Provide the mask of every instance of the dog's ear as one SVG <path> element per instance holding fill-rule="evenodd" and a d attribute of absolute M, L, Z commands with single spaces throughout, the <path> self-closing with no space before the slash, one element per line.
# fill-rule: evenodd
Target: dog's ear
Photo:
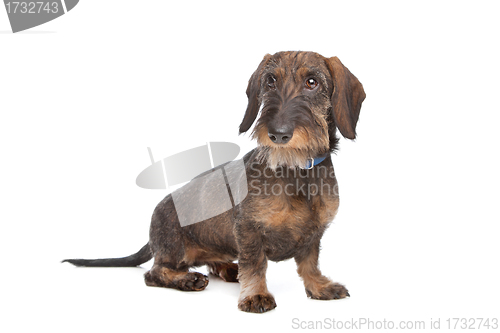
<path fill-rule="evenodd" d="M 249 80 L 246 92 L 248 99 L 248 105 L 243 119 L 241 125 L 240 123 L 239 132 L 240 134 L 247 131 L 251 127 L 255 120 L 259 111 L 261 102 L 260 97 L 261 82 L 261 78 L 262 72 L 268 61 L 271 57 L 271 54 L 267 54 L 261 62 L 256 71 L 254 72 Z"/>
<path fill-rule="evenodd" d="M 327 65 L 333 80 L 333 92 L 331 98 L 335 124 L 345 138 L 355 139 L 356 135 L 355 129 L 359 116 L 361 105 L 366 96 L 362 85 L 359 81 L 341 62 L 337 57 L 332 57 L 326 60 Z"/>

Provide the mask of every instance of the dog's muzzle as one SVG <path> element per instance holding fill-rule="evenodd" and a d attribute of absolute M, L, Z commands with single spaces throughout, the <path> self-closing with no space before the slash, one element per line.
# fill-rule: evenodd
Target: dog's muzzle
<path fill-rule="evenodd" d="M 289 142 L 293 136 L 293 131 L 294 131 L 293 127 L 289 126 L 282 126 L 277 128 L 271 127 L 268 128 L 268 135 L 271 141 L 276 144 L 285 144 Z"/>

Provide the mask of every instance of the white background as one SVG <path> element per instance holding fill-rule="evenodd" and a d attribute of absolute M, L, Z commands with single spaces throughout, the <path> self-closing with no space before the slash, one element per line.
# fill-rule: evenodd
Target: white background
<path fill-rule="evenodd" d="M 1 195 L 0 222 L 2 323 L 13 331 L 88 332 L 258 331 L 293 331 L 293 320 L 309 321 L 361 319 L 426 322 L 440 318 L 442 330 L 448 317 L 499 317 L 499 170 L 498 145 L 500 58 L 498 8 L 495 2 L 430 1 L 406 2 L 334 2 L 252 1 L 243 6 L 234 2 L 83 0 L 67 15 L 23 33 L 11 34 L 6 12 L 0 8 L 0 89 Z M 313 50 L 328 57 L 336 55 L 361 80 L 368 96 L 361 110 L 356 143 L 341 139 L 341 149 L 333 159 L 340 185 L 341 209 L 323 239 L 320 261 L 324 273 L 347 286 L 352 298 L 338 301 L 316 301 L 307 299 L 293 261 L 269 264 L 268 285 L 277 302 L 277 309 L 263 315 L 242 313 L 237 308 L 239 286 L 212 278 L 206 290 L 197 294 L 144 286 L 142 275 L 152 263 L 139 268 L 82 269 L 59 263 L 63 258 L 124 256 L 135 252 L 148 241 L 149 221 L 154 207 L 168 192 L 141 189 L 135 185 L 135 177 L 151 163 L 146 147 L 151 146 L 156 160 L 213 140 L 239 143 L 243 154 L 254 146 L 247 135 L 236 135 L 246 106 L 246 83 L 264 55 L 283 50 Z"/>

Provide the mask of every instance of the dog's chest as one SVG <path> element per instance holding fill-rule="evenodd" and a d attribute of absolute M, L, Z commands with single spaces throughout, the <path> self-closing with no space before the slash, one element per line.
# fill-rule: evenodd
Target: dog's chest
<path fill-rule="evenodd" d="M 323 192 L 318 188 L 310 187 L 306 194 L 291 192 L 300 188 L 301 184 L 297 186 L 288 186 L 289 193 L 260 197 L 259 202 L 259 206 L 255 213 L 255 218 L 261 231 L 267 257 L 272 260 L 279 261 L 293 257 L 302 248 L 309 245 L 314 238 L 320 237 L 337 212 L 339 202 L 338 197 L 335 193 L 327 192 Z"/>

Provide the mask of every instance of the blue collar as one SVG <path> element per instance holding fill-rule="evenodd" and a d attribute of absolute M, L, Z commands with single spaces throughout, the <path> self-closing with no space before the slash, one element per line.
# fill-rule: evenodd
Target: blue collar
<path fill-rule="evenodd" d="M 311 169 L 315 166 L 319 164 L 324 161 L 329 154 L 327 153 L 328 154 L 321 155 L 315 158 L 309 158 L 306 162 L 304 169 Z"/>

